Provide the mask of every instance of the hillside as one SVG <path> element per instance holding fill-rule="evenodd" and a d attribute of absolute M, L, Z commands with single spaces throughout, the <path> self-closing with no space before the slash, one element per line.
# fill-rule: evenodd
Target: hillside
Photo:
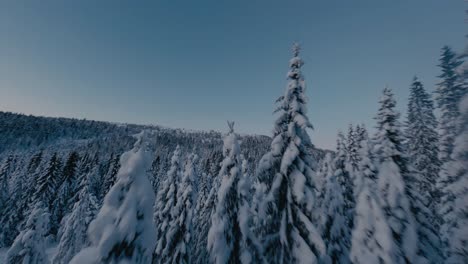
<path fill-rule="evenodd" d="M 55 118 L 0 112 L 0 183 L 4 183 L 8 193 L 16 197 L 1 199 L 0 226 L 4 227 L 0 236 L 0 247 L 10 245 L 18 232 L 17 226 L 24 224 L 26 215 L 35 197 L 42 196 L 47 191 L 51 192 L 51 206 L 62 207 L 64 212 L 54 213 L 59 217 L 52 220 L 52 235 L 59 233 L 61 219 L 69 213 L 74 202 L 80 186 L 66 187 L 71 190 L 63 190 L 64 182 L 72 178 L 76 185 L 83 178 L 93 173 L 93 191 L 100 204 L 114 181 L 118 168 L 120 155 L 131 148 L 136 140 L 131 136 L 145 129 L 152 132 L 150 147 L 155 153 L 152 169 L 148 174 L 155 191 L 169 168 L 171 155 L 178 144 L 184 156 L 195 152 L 198 156 L 197 168 L 200 176 L 198 182 L 217 177 L 222 157 L 222 133 L 215 131 L 190 131 L 183 129 L 174 129 L 157 126 L 113 123 L 65 118 Z M 254 135 L 243 135 L 241 142 L 242 152 L 249 164 L 248 170 L 253 174 L 255 170 L 254 166 L 268 149 L 271 140 L 268 136 Z M 56 189 L 48 190 L 43 185 L 48 183 L 41 182 L 41 177 L 49 174 L 54 175 Z M 311 150 L 318 161 L 323 155 L 323 151 L 318 149 Z M 25 199 L 15 199 L 23 195 Z M 59 206 L 62 202 L 67 206 Z"/>

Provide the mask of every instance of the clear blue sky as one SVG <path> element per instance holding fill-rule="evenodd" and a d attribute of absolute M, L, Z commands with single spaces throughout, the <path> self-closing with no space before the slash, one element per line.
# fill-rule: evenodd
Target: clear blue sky
<path fill-rule="evenodd" d="M 395 90 L 401 112 L 405 110 L 408 87 L 415 73 L 422 79 L 427 89 L 433 90 L 439 73 L 437 66 L 440 49 L 445 43 L 459 50 L 464 46 L 467 26 L 464 11 L 468 6 L 463 0 L 408 0 L 378 1 L 374 0 L 284 1 L 275 0 L 193 1 L 90 1 L 1 1 L 0 6 L 0 110 L 51 116 L 60 116 L 135 123 L 151 123 L 184 128 L 226 130 L 225 119 L 236 120 L 238 132 L 270 135 L 273 119 L 274 100 L 284 91 L 291 43 L 298 40 L 303 46 L 302 58 L 307 62 L 303 69 L 308 84 L 309 116 L 316 129 L 311 134 L 314 142 L 318 147 L 334 148 L 337 129 L 346 129 L 349 123 L 363 122 L 372 127 L 380 92 L 386 84 Z"/>

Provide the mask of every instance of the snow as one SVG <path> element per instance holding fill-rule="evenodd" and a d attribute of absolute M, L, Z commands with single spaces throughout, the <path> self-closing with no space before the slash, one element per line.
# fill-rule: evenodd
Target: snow
<path fill-rule="evenodd" d="M 96 218 L 90 225 L 88 232 L 92 245 L 75 256 L 71 263 L 85 263 L 91 260 L 95 261 L 90 263 L 96 263 L 96 261 L 102 261 L 111 259 L 114 263 L 147 263 L 151 260 L 156 241 L 156 232 L 152 218 L 155 195 L 150 183 L 146 176 L 146 171 L 150 165 L 149 152 L 144 144 L 146 135 L 144 130 L 140 134 L 136 135 L 137 141 L 133 149 L 123 154 L 120 159 L 121 167 L 117 176 L 117 181 L 106 196 L 102 207 Z M 122 254 L 112 250 L 115 246 L 119 247 L 122 243 L 126 247 L 134 248 L 132 254 Z"/>

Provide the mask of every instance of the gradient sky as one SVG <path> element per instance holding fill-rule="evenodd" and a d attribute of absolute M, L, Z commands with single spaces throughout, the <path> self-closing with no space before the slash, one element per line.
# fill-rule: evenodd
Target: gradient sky
<path fill-rule="evenodd" d="M 465 43 L 466 25 L 464 11 L 468 6 L 463 0 L 385 0 L 270 1 L 243 0 L 223 1 L 218 0 L 177 1 L 106 1 L 80 0 L 81 1 L 1 1 L 0 6 L 0 110 L 39 115 L 72 117 L 111 121 L 162 125 L 166 126 L 208 130 L 226 130 L 225 119 L 235 120 L 238 132 L 270 135 L 273 119 L 274 100 L 284 92 L 291 43 L 298 40 L 303 46 L 302 56 L 306 63 L 303 70 L 308 86 L 309 116 L 316 129 L 310 135 L 318 147 L 334 148 L 337 129 L 346 129 L 349 123 L 365 122 L 371 128 L 381 90 L 387 85 L 395 90 L 400 110 L 404 112 L 410 82 L 415 73 L 421 78 L 428 90 L 433 90 L 439 73 L 437 66 L 441 46 L 447 44 L 459 51 Z"/>

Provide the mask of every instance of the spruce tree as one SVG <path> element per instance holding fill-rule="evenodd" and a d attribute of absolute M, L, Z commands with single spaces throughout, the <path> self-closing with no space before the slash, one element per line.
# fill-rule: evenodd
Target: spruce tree
<path fill-rule="evenodd" d="M 323 189 L 325 185 L 325 181 L 327 177 L 327 174 L 332 170 L 333 162 L 332 154 L 330 153 L 326 153 L 324 157 L 321 161 L 319 165 L 319 168 L 316 174 L 315 181 L 318 200 L 320 200 L 323 193 Z"/>
<path fill-rule="evenodd" d="M 73 151 L 69 155 L 67 159 L 63 168 L 62 175 L 62 183 L 58 190 L 57 198 L 54 201 L 54 206 L 57 216 L 57 223 L 61 223 L 62 219 L 67 213 L 71 211 L 73 204 L 72 204 L 76 189 L 77 189 L 76 182 L 77 181 L 76 176 L 77 168 L 77 164 L 79 160 L 79 156 L 77 152 Z"/>
<path fill-rule="evenodd" d="M 46 206 L 48 211 L 51 213 L 50 218 L 50 233 L 54 235 L 58 232 L 59 224 L 58 219 L 60 215 L 59 213 L 60 211 L 59 207 L 55 206 L 55 201 L 57 197 L 57 190 L 59 186 L 59 180 L 61 179 L 61 175 L 62 169 L 60 160 L 57 153 L 53 153 L 44 170 L 37 180 L 37 185 L 36 190 L 34 196 L 34 203 L 41 202 Z"/>
<path fill-rule="evenodd" d="M 109 162 L 109 166 L 107 172 L 104 176 L 102 190 L 102 196 L 105 196 L 109 190 L 114 184 L 116 180 L 116 176 L 120 167 L 119 156 L 112 153 Z"/>
<path fill-rule="evenodd" d="M 421 82 L 415 77 L 411 86 L 405 135 L 406 135 L 406 149 L 408 156 L 409 172 L 406 178 L 406 184 L 411 203 L 412 211 L 415 217 L 417 230 L 419 239 L 418 248 L 418 255 L 423 258 L 429 263 L 438 263 L 442 262 L 441 244 L 437 228 L 436 205 L 434 202 L 437 196 L 435 183 L 437 179 L 440 164 L 437 155 L 437 148 L 438 136 L 436 130 L 436 121 L 433 111 L 433 105 L 429 95 L 425 90 Z"/>
<path fill-rule="evenodd" d="M 300 69 L 304 64 L 299 55 L 300 47 L 294 44 L 293 51 L 294 58 L 290 59 L 288 77 L 289 81 L 284 95 L 277 100 L 279 104 L 277 111 L 279 116 L 275 123 L 270 151 L 263 156 L 258 167 L 257 178 L 259 182 L 257 190 L 263 193 L 255 195 L 262 199 L 258 207 L 258 216 L 262 221 L 258 230 L 263 245 L 264 255 L 268 263 L 317 263 L 324 254 L 325 250 L 324 244 L 322 239 L 312 222 L 312 211 L 315 207 L 314 188 L 313 176 L 316 164 L 310 152 L 312 144 L 306 130 L 312 127 L 306 115 L 306 107 L 305 82 Z"/>
<path fill-rule="evenodd" d="M 242 176 L 242 161 L 240 155 L 240 148 L 238 136 L 234 132 L 234 123 L 228 122 L 229 128 L 229 132 L 224 139 L 223 152 L 224 159 L 222 165 L 219 176 L 221 178 L 221 184 L 219 189 L 216 207 L 211 218 L 211 226 L 208 233 L 208 248 L 210 252 L 210 258 L 212 262 L 217 264 L 228 263 L 241 263 L 242 247 L 241 249 L 242 235 L 240 224 L 238 219 L 239 215 L 240 195 L 238 191 L 239 181 Z"/>
<path fill-rule="evenodd" d="M 453 213 L 445 218 L 445 227 L 450 235 L 447 253 L 447 263 L 453 264 L 460 263 L 468 263 L 468 96 L 465 96 L 460 105 L 461 114 L 458 120 L 459 133 L 454 142 L 454 149 L 449 163 L 447 167 L 449 168 L 448 172 L 452 179 L 452 183 L 443 191 L 451 193 L 452 200 L 446 202 L 451 202 L 453 209 Z"/>
<path fill-rule="evenodd" d="M 378 113 L 376 117 L 377 123 L 377 130 L 375 138 L 375 148 L 376 158 L 379 165 L 378 182 L 377 188 L 381 197 L 382 204 L 396 247 L 390 254 L 392 263 L 410 263 L 416 261 L 416 255 L 418 242 L 414 219 L 411 210 L 410 202 L 407 194 L 404 180 L 408 175 L 408 171 L 405 158 L 402 152 L 403 150 L 399 120 L 399 113 L 395 111 L 396 103 L 392 91 L 388 88 L 384 88 L 382 97 L 379 102 L 380 106 Z"/>
<path fill-rule="evenodd" d="M 333 173 L 335 176 L 338 183 L 341 187 L 342 192 L 345 206 L 344 210 L 345 218 L 345 223 L 347 227 L 347 232 L 345 232 L 346 236 L 344 237 L 345 243 L 349 246 L 349 240 L 351 231 L 353 227 L 353 219 L 355 203 L 354 190 L 353 176 L 352 171 L 353 171 L 351 163 L 348 155 L 346 151 L 345 138 L 342 132 L 338 132 L 337 143 L 336 155 L 333 161 Z"/>
<path fill-rule="evenodd" d="M 3 226 L 0 230 L 0 247 L 6 247 L 10 246 L 16 236 L 16 228 L 11 225 L 10 217 L 9 212 L 11 208 L 12 202 L 9 198 L 10 198 L 9 181 L 9 176 L 11 172 L 13 163 L 13 155 L 8 155 L 6 159 L 2 163 L 0 167 L 0 208 L 2 208 L 2 214 L 0 214 L 0 224 Z"/>
<path fill-rule="evenodd" d="M 318 195 L 317 196 L 317 202 L 316 209 L 314 209 L 319 211 L 319 213 L 314 214 L 313 224 L 314 222 L 317 226 L 317 227 L 321 234 L 323 234 L 325 224 L 327 217 L 325 213 L 326 209 L 324 206 L 324 201 L 326 193 L 326 182 L 329 177 L 334 173 L 333 159 L 331 153 L 327 153 L 321 162 L 320 167 L 317 173 L 316 181 L 318 187 L 317 190 Z M 341 187 L 340 190 L 341 192 Z"/>
<path fill-rule="evenodd" d="M 30 215 L 26 224 L 25 229 L 21 231 L 14 241 L 7 253 L 6 259 L 7 263 L 16 263 L 39 264 L 47 264 L 49 261 L 45 253 L 46 245 L 46 237 L 48 229 L 49 213 L 47 212 L 47 208 L 42 202 L 38 202 L 35 206 Z"/>
<path fill-rule="evenodd" d="M 185 167 L 182 179 L 178 185 L 177 196 L 177 201 L 175 207 L 170 211 L 172 220 L 169 224 L 169 229 L 166 235 L 167 243 L 162 255 L 170 257 L 166 263 L 191 263 L 192 253 L 192 240 L 193 232 L 192 228 L 194 208 L 194 199 L 195 201 L 193 186 L 194 179 L 196 178 L 195 165 L 197 158 L 195 154 L 191 154 L 188 158 Z"/>
<path fill-rule="evenodd" d="M 210 258 L 208 249 L 207 244 L 207 239 L 209 230 L 211 226 L 211 217 L 216 207 L 217 201 L 217 196 L 220 185 L 220 181 L 219 177 L 212 178 L 213 182 L 210 191 L 200 206 L 198 221 L 197 239 L 195 243 L 195 248 L 194 252 L 195 256 L 192 263 L 200 264 L 204 264 Z"/>
<path fill-rule="evenodd" d="M 52 209 L 57 190 L 58 189 L 57 182 L 61 176 L 60 174 L 61 170 L 61 163 L 56 152 L 51 157 L 47 164 L 43 173 L 39 176 L 37 184 L 37 188 L 34 195 L 36 202 L 43 202 L 44 205 L 47 206 L 48 210 Z"/>
<path fill-rule="evenodd" d="M 349 263 L 350 232 L 348 224 L 348 216 L 346 210 L 347 210 L 344 199 L 342 186 L 338 182 L 338 176 L 342 175 L 331 172 L 327 174 L 323 193 L 324 193 L 322 204 L 322 212 L 324 219 L 322 234 L 327 250 L 327 254 L 333 264 L 342 263 L 344 264 Z"/>
<path fill-rule="evenodd" d="M 350 124 L 348 130 L 348 132 L 346 140 L 346 149 L 348 157 L 348 161 L 351 166 L 349 170 L 350 170 L 353 175 L 356 170 L 357 170 L 359 161 L 359 146 L 358 137 L 357 132 L 358 134 L 358 128 L 354 128 L 352 124 Z"/>
<path fill-rule="evenodd" d="M 82 187 L 79 194 L 79 200 L 75 203 L 71 212 L 65 219 L 63 223 L 63 233 L 60 240 L 57 253 L 53 259 L 53 264 L 66 264 L 82 249 L 90 245 L 87 235 L 87 230 L 90 223 L 94 218 L 98 211 L 98 207 L 97 200 L 90 191 L 89 186 L 89 178 L 84 176 L 81 182 Z"/>
<path fill-rule="evenodd" d="M 104 203 L 96 217 L 90 224 L 88 231 L 91 246 L 82 250 L 69 262 L 75 264 L 87 263 L 91 264 L 104 263 L 132 263 L 139 264 L 150 263 L 156 242 L 156 232 L 152 216 L 155 196 L 146 173 L 151 163 L 150 154 L 146 144 L 148 140 L 147 132 L 143 131 L 136 135 L 137 140 L 132 149 L 124 153 L 121 157 L 121 165 L 116 182 L 104 199 Z"/>
<path fill-rule="evenodd" d="M 439 144 L 439 157 L 441 162 L 445 162 L 449 159 L 454 147 L 453 143 L 456 133 L 456 120 L 460 114 L 459 112 L 458 105 L 466 92 L 461 82 L 460 77 L 457 73 L 457 68 L 463 63 L 452 50 L 449 46 L 443 46 L 439 66 L 441 69 L 442 73 L 438 76 L 441 80 L 436 89 L 436 100 L 441 116 L 439 122 L 440 139 Z"/>
<path fill-rule="evenodd" d="M 242 166 L 242 174 L 238 184 L 239 206 L 239 212 L 236 220 L 239 222 L 240 231 L 242 239 L 240 244 L 241 254 L 240 259 L 242 264 L 253 263 L 260 263 L 263 261 L 261 245 L 257 237 L 252 228 L 253 224 L 253 217 L 254 213 L 251 205 L 252 197 L 252 177 L 248 169 L 248 163 L 244 156 L 241 154 Z"/>
<path fill-rule="evenodd" d="M 356 264 L 379 263 L 392 263 L 391 253 L 395 247 L 390 228 L 386 220 L 386 216 L 379 196 L 376 190 L 376 186 L 377 167 L 375 166 L 370 144 L 369 139 L 363 139 L 360 149 L 360 159 L 356 185 L 356 191 L 357 195 L 354 228 L 352 232 L 350 256 L 351 261 Z"/>
<path fill-rule="evenodd" d="M 171 165 L 166 178 L 162 185 L 162 188 L 158 191 L 157 200 L 155 206 L 155 219 L 157 230 L 157 234 L 158 238 L 153 259 L 153 263 L 166 263 L 170 257 L 164 254 L 164 250 L 167 246 L 167 234 L 169 230 L 171 222 L 174 220 L 171 213 L 172 208 L 176 206 L 177 200 L 178 184 L 177 184 L 181 177 L 182 172 L 181 167 L 181 151 L 179 146 L 177 146 L 173 154 L 171 161 Z"/>
<path fill-rule="evenodd" d="M 449 47 L 443 46 L 439 66 L 443 72 L 438 76 L 441 80 L 436 89 L 436 100 L 438 108 L 440 112 L 439 127 L 439 157 L 441 165 L 437 182 L 437 188 L 440 192 L 437 200 L 439 203 L 438 210 L 439 214 L 442 218 L 440 232 L 444 248 L 449 248 L 448 246 L 452 235 L 450 232 L 450 223 L 454 217 L 453 212 L 453 204 L 452 202 L 455 198 L 449 187 L 454 181 L 453 176 L 449 174 L 452 153 L 454 146 L 454 140 L 458 130 L 457 125 L 457 121 L 460 115 L 458 105 L 462 97 L 466 92 L 466 87 L 463 86 L 460 76 L 457 73 L 457 68 L 463 63 Z M 445 252 L 447 257 L 449 252 Z"/>

